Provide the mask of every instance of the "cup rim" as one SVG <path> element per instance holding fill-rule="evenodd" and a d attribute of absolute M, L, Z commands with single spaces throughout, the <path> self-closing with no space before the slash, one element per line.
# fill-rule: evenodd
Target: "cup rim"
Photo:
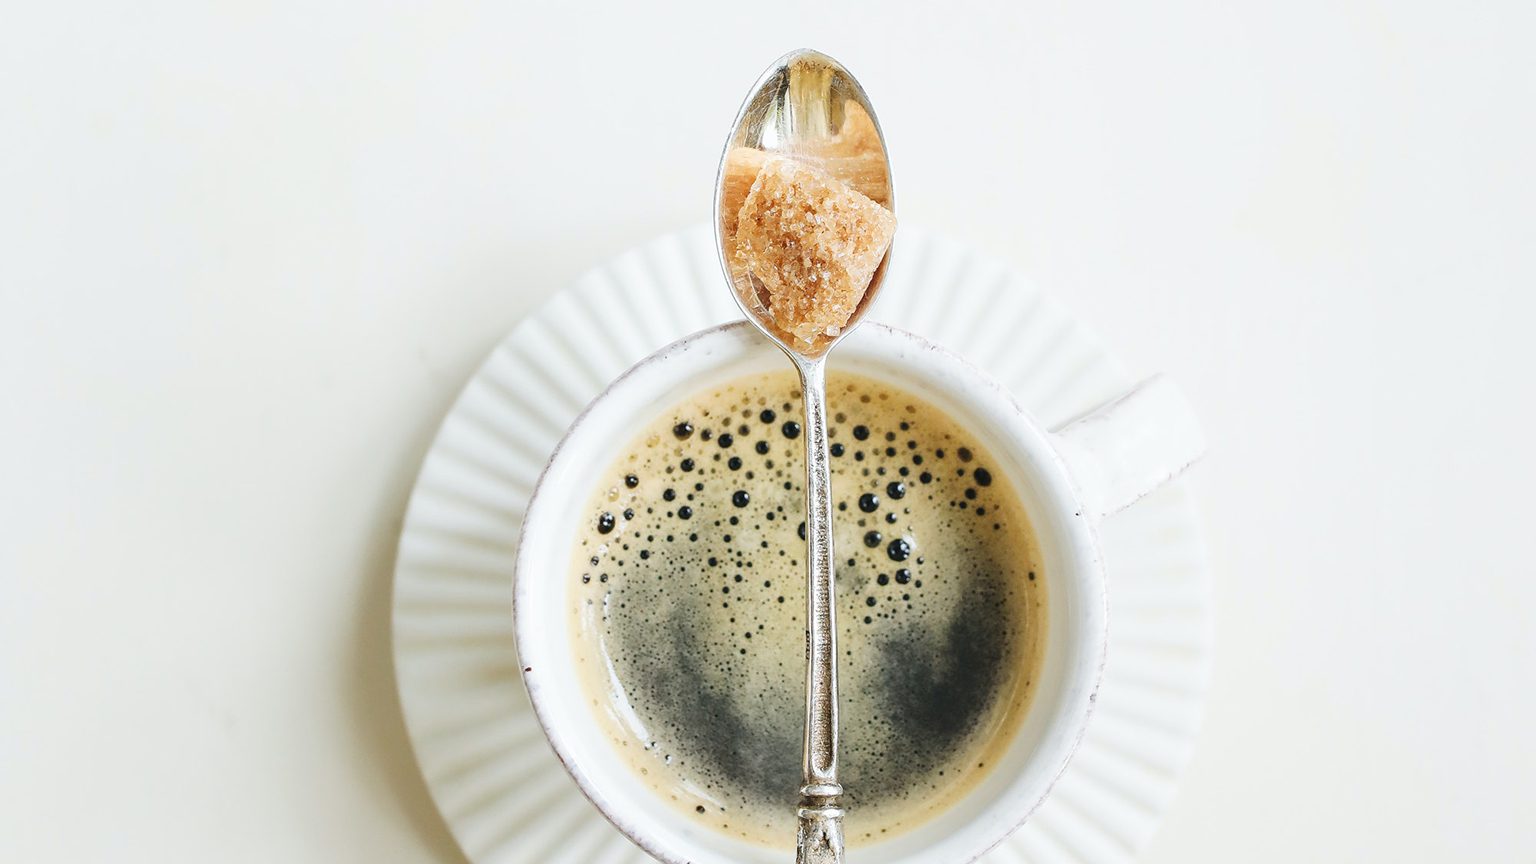
<path fill-rule="evenodd" d="M 611 825 L 651 856 L 667 864 L 688 864 L 687 860 L 665 846 L 637 820 L 620 818 L 633 812 L 604 794 L 573 752 L 565 734 L 557 729 L 541 687 L 533 682 L 528 658 L 540 654 L 520 620 L 533 606 L 526 596 L 531 580 L 522 578 L 531 536 L 535 536 L 545 509 L 538 506 L 550 475 L 570 443 L 596 410 L 643 374 L 697 348 L 698 344 L 755 331 L 751 322 L 740 320 L 707 327 L 671 342 L 627 368 L 585 406 L 562 435 L 531 490 L 519 538 L 513 570 L 512 615 L 521 677 L 542 732 L 557 758 L 582 793 Z M 1069 716 L 1072 731 L 1047 782 L 1007 820 L 1007 828 L 965 852 L 964 862 L 974 862 L 992 850 L 1023 826 L 1049 795 L 1081 745 L 1102 685 L 1108 643 L 1107 594 L 1096 524 L 1079 505 L 1075 520 L 1068 520 L 1064 529 L 1083 554 L 1082 572 L 1091 581 L 1088 590 L 1092 598 L 1087 619 L 1077 623 L 1085 632 L 1079 641 L 1089 657 L 1091 680 L 1087 681 L 1080 707 Z M 1074 501 L 1081 505 L 1083 495 L 1066 463 L 1051 442 L 1051 434 L 1030 416 L 1007 389 L 970 361 L 918 334 L 876 322 L 865 322 L 863 327 L 908 342 L 924 356 L 936 355 L 967 374 L 985 393 L 1021 421 L 1007 431 L 1010 439 L 1022 428 L 1033 441 L 1013 445 L 1043 455 Z M 765 338 L 764 347 L 778 348 Z"/>

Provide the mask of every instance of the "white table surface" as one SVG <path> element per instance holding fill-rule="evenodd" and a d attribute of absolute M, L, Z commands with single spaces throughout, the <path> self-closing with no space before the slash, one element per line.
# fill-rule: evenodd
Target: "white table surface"
<path fill-rule="evenodd" d="M 845 60 L 872 92 L 894 149 L 902 217 L 1011 259 L 1096 328 L 1136 372 L 1169 371 L 1200 407 L 1213 448 L 1194 474 L 1217 576 L 1218 652 L 1206 730 L 1181 794 L 1145 861 L 1536 861 L 1536 545 L 1533 528 L 1536 239 L 1535 16 L 1526 2 L 884 3 L 879 12 L 790 4 L 778 16 L 724 4 L 583 8 L 571 3 L 148 3 L 13 3 L 0 22 L 0 862 L 459 862 L 415 770 L 394 697 L 386 624 L 394 544 L 407 493 L 436 423 L 481 356 L 521 315 L 590 265 L 657 233 L 706 219 L 717 149 L 746 86 L 782 49 L 811 44 Z"/>

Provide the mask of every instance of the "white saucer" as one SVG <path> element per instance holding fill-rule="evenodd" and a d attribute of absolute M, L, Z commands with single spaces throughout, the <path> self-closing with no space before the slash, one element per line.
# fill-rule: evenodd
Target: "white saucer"
<path fill-rule="evenodd" d="M 488 357 L 450 410 L 425 460 L 406 514 L 396 567 L 393 615 L 395 666 L 405 718 L 426 783 L 454 836 L 473 864 L 639 864 L 651 860 L 606 822 L 578 791 L 541 736 L 520 681 L 511 623 L 511 576 L 519 527 L 533 484 L 560 436 L 584 405 L 629 365 L 689 332 L 741 317 L 724 286 L 709 232 L 703 227 L 655 240 L 592 272 L 519 324 Z M 1080 750 L 1046 802 L 1017 834 L 983 862 L 1129 862 L 1152 834 L 1175 789 L 1199 728 L 1210 664 L 1211 618 L 1207 565 L 1197 517 L 1184 484 L 1176 482 L 1106 521 L 1101 530 L 1110 587 L 1110 657 L 1096 712 Z M 874 319 L 917 332 L 962 354 L 992 374 L 1046 427 L 1054 426 L 1124 390 L 1132 381 L 1074 319 L 1025 280 L 964 248 L 903 229 Z"/>

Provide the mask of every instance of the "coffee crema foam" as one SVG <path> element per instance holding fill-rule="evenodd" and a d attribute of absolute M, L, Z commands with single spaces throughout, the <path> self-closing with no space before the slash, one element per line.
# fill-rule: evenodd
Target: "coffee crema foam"
<path fill-rule="evenodd" d="M 805 687 L 804 445 L 798 380 L 789 372 L 750 376 L 697 394 L 667 411 L 639 435 L 605 472 L 579 532 L 573 566 L 576 655 L 585 691 L 620 754 L 658 795 L 710 828 L 752 842 L 781 848 L 793 834 L 801 775 Z M 848 812 L 844 831 L 853 846 L 909 830 L 964 797 L 1006 748 L 1027 708 L 1043 642 L 1044 586 L 1032 530 L 1016 494 L 989 455 L 944 412 L 890 385 L 834 372 L 828 386 L 834 500 L 840 707 L 840 770 Z"/>

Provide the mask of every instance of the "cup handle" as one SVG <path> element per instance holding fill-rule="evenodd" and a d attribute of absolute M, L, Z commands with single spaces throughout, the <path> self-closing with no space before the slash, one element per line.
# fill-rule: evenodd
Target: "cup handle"
<path fill-rule="evenodd" d="M 1088 513 L 1099 519 L 1118 512 L 1177 476 L 1205 453 L 1204 434 L 1191 406 L 1177 386 L 1160 374 L 1144 381 L 1129 391 L 1053 431 L 1056 446 L 1080 490 Z"/>

